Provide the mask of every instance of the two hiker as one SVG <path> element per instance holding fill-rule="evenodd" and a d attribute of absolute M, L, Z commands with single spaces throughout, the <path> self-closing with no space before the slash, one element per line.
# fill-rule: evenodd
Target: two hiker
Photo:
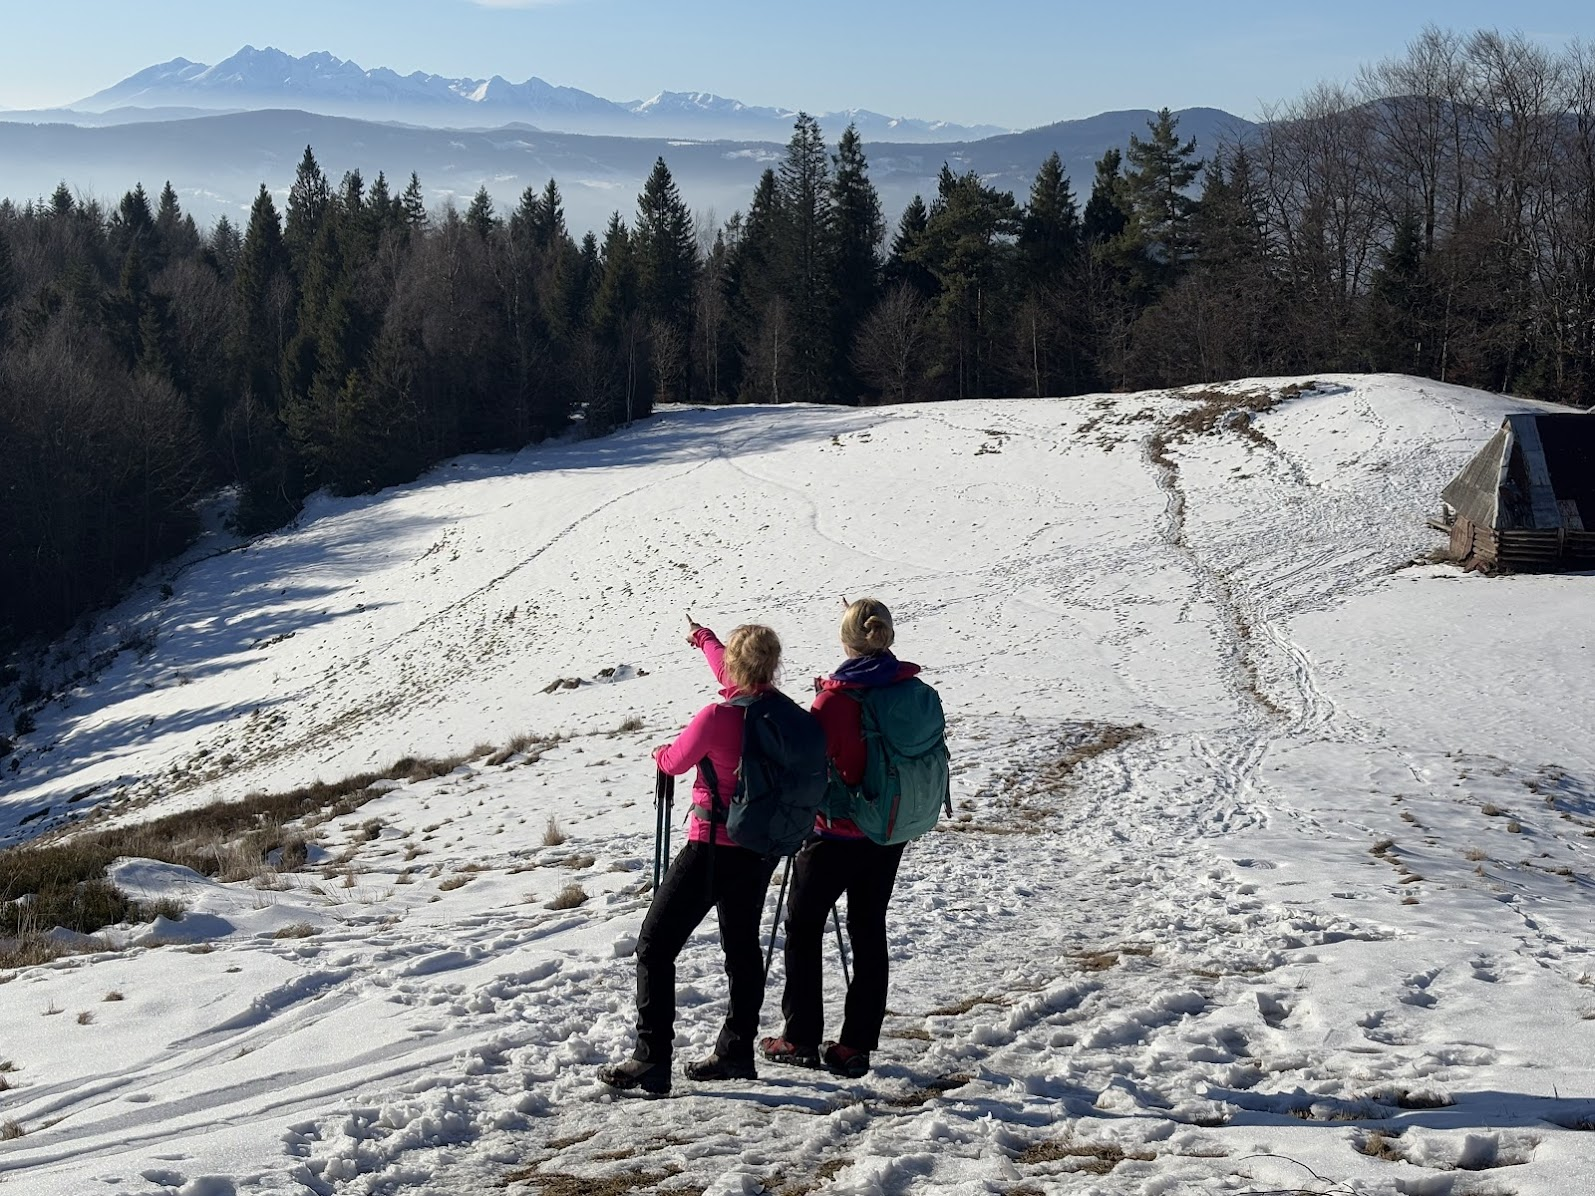
<path fill-rule="evenodd" d="M 945 798 L 947 770 L 939 702 L 930 688 L 915 680 L 904 707 L 934 734 L 911 749 L 917 758 L 884 760 L 879 742 L 894 739 L 872 706 L 868 716 L 875 749 L 866 742 L 866 706 L 873 693 L 912 680 L 920 668 L 896 660 L 891 614 L 882 603 L 868 597 L 849 604 L 842 619 L 841 640 L 847 659 L 832 675 L 817 680 L 813 714 L 823 732 L 828 781 L 809 834 L 793 859 L 785 952 L 786 984 L 782 999 L 783 1031 L 758 1043 L 758 1052 L 771 1061 L 827 1069 L 850 1078 L 866 1074 L 884 1017 L 889 973 L 885 915 L 906 840 L 932 824 Z M 680 776 L 697 764 L 689 842 L 671 864 L 644 921 L 637 948 L 638 1038 L 632 1058 L 599 1069 L 599 1079 L 612 1087 L 662 1093 L 670 1089 L 677 955 L 711 906 L 717 910 L 730 990 L 728 1011 L 713 1052 L 683 1069 L 690 1080 L 755 1078 L 755 1036 L 765 977 L 758 940 L 764 897 L 779 856 L 737 842 L 726 824 L 733 796 L 750 801 L 760 782 L 744 772 L 745 729 L 752 754 L 754 722 L 786 700 L 774 687 L 782 650 L 774 630 L 756 624 L 736 628 L 723 646 L 713 632 L 690 620 L 689 643 L 703 651 L 727 701 L 705 706 L 672 743 L 654 750 L 660 771 Z M 824 1045 L 821 961 L 825 921 L 842 893 L 848 896 L 848 929 L 855 962 L 839 1039 Z M 885 793 L 900 774 L 935 798 L 929 815 L 898 810 L 897 792 Z M 771 842 L 761 826 L 749 832 L 763 848 Z M 798 739 L 801 728 L 788 724 L 784 739 Z"/>

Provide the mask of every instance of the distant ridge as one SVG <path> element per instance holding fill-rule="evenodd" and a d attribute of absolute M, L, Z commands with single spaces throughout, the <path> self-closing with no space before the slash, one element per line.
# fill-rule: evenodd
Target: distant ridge
<path fill-rule="evenodd" d="M 690 206 L 725 217 L 747 205 L 762 171 L 782 160 L 786 131 L 765 139 L 684 142 L 661 136 L 602 136 L 544 132 L 523 122 L 471 129 L 443 129 L 324 115 L 279 108 L 164 119 L 142 118 L 95 126 L 0 114 L 0 161 L 5 162 L 4 195 L 18 202 L 46 197 L 58 183 L 113 201 L 138 181 L 154 192 L 169 179 L 186 207 L 203 220 L 245 214 L 261 183 L 284 196 L 307 143 L 329 173 L 358 168 L 369 183 L 382 170 L 393 183 L 416 171 L 432 206 L 453 198 L 462 206 L 483 185 L 498 205 L 512 207 L 524 189 L 558 179 L 571 228 L 600 230 L 616 209 L 628 218 L 654 159 L 664 157 Z M 915 194 L 931 197 L 943 162 L 958 172 L 974 171 L 990 184 L 1024 197 L 1043 160 L 1057 151 L 1082 204 L 1090 189 L 1095 161 L 1109 148 L 1124 148 L 1131 134 L 1145 134 L 1151 110 L 1109 113 L 1005 136 L 933 143 L 865 138 L 869 170 L 891 222 Z M 1178 112 L 1180 135 L 1196 139 L 1200 156 L 1209 156 L 1220 139 L 1245 137 L 1252 124 L 1215 109 Z M 823 128 L 833 138 L 840 130 L 834 123 Z"/>
<path fill-rule="evenodd" d="M 214 66 L 178 58 L 149 67 L 69 106 L 94 113 L 120 108 L 185 108 L 222 109 L 297 108 L 326 115 L 403 121 L 434 127 L 500 125 L 516 120 L 558 132 L 695 139 L 786 140 L 798 110 L 754 106 L 706 92 L 660 92 L 646 99 L 618 102 L 532 76 L 519 84 L 496 75 L 489 79 L 451 78 L 417 71 L 405 76 L 386 68 L 367 69 L 322 51 L 297 58 L 278 49 L 248 46 Z M 839 131 L 852 121 L 867 138 L 917 142 L 975 139 L 1010 131 L 993 125 L 960 126 L 949 122 L 889 116 L 862 109 L 817 114 L 822 124 Z"/>

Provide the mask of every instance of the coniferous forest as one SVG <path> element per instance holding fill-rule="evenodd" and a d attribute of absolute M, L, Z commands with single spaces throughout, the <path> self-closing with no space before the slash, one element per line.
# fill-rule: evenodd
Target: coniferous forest
<path fill-rule="evenodd" d="M 308 147 L 282 210 L 263 186 L 246 220 L 199 228 L 168 185 L 157 196 L 136 185 L 111 207 L 61 186 L 48 198 L 0 203 L 0 566 L 0 658 L 29 636 L 56 631 L 192 540 L 199 498 L 233 485 L 243 530 L 281 526 L 317 487 L 351 494 L 414 478 L 430 464 L 464 451 L 515 448 L 559 432 L 577 415 L 594 435 L 649 413 L 656 402 L 874 403 L 1004 396 L 1050 396 L 1319 371 L 1396 371 L 1585 406 L 1595 403 L 1595 53 L 1491 33 L 1462 36 L 1430 28 L 1404 55 L 1275 109 L 1245 141 L 1196 149 L 1167 110 L 1085 180 L 1067 179 L 1056 154 L 1039 164 L 1028 194 L 1016 196 L 949 169 L 888 228 L 855 131 L 828 145 L 814 119 L 800 115 L 780 166 L 763 173 L 744 210 L 713 226 L 691 213 L 660 159 L 630 213 L 579 237 L 565 225 L 557 181 L 529 190 L 506 212 L 482 189 L 465 209 L 428 210 L 419 180 L 363 179 L 357 163 L 339 164 L 336 182 Z"/>

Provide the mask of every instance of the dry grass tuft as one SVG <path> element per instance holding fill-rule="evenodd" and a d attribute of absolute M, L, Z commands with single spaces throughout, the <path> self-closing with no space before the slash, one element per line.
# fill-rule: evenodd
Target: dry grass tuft
<path fill-rule="evenodd" d="M 549 1140 L 546 1145 L 548 1149 L 557 1151 L 586 1142 L 597 1135 L 598 1130 L 594 1129 L 566 1137 L 562 1137 Z"/>
<path fill-rule="evenodd" d="M 280 940 L 305 938 L 316 935 L 320 932 L 311 924 L 307 922 L 298 922 L 279 928 L 271 937 Z"/>
<path fill-rule="evenodd" d="M 544 846 L 559 846 L 565 843 L 569 837 L 560 829 L 556 818 L 551 815 L 548 820 L 542 840 Z"/>
<path fill-rule="evenodd" d="M 922 1016 L 927 1017 L 954 1016 L 966 1013 L 979 1006 L 986 1005 L 992 1005 L 999 1006 L 1005 1003 L 998 998 L 983 995 L 966 998 L 952 1005 L 931 1010 Z"/>
<path fill-rule="evenodd" d="M 119 991 L 113 990 L 106 993 L 106 995 L 101 999 L 105 1002 L 119 1002 L 124 1000 L 124 995 Z"/>
<path fill-rule="evenodd" d="M 1148 1152 L 1128 1152 L 1118 1145 L 1110 1143 L 1080 1143 L 1070 1140 L 1034 1144 L 1018 1155 L 1016 1161 L 1022 1165 L 1032 1165 L 1070 1159 L 1082 1160 L 1077 1169 L 1094 1175 L 1106 1175 L 1124 1160 L 1149 1161 L 1155 1158 L 1155 1154 Z"/>
<path fill-rule="evenodd" d="M 644 726 L 644 722 L 640 717 L 632 716 L 623 721 L 615 730 L 615 734 L 622 734 L 633 733 L 642 730 Z"/>
<path fill-rule="evenodd" d="M 381 793 L 372 787 L 382 781 L 450 771 L 459 762 L 405 760 L 384 771 L 351 775 L 335 782 L 317 782 L 278 794 L 253 793 L 238 801 L 215 803 L 139 824 L 81 831 L 72 837 L 0 850 L 0 875 L 6 876 L 8 896 L 34 895 L 29 905 L 0 904 L 0 935 L 23 940 L 0 958 L 0 967 L 21 967 L 45 962 L 67 952 L 30 939 L 21 920 L 31 919 L 34 931 L 60 926 L 86 935 L 123 921 L 147 921 L 157 915 L 180 916 L 181 906 L 134 902 L 105 879 L 106 868 L 118 857 L 148 858 L 182 866 L 225 882 L 253 881 L 272 870 L 292 870 L 303 867 L 307 851 L 303 831 L 288 826 L 297 821 L 309 826 L 350 814 Z M 275 853 L 276 865 L 266 862 Z"/>
<path fill-rule="evenodd" d="M 590 899 L 580 884 L 569 884 L 564 887 L 549 904 L 548 908 L 555 910 L 562 910 L 578 907 Z"/>
<path fill-rule="evenodd" d="M 472 879 L 472 875 L 464 874 L 457 874 L 439 883 L 439 891 L 452 891 L 462 887 Z"/>
<path fill-rule="evenodd" d="M 1105 971 L 1117 965 L 1120 960 L 1119 952 L 1108 951 L 1078 953 L 1074 957 L 1085 972 L 1096 972 Z"/>
<path fill-rule="evenodd" d="M 908 1108 L 917 1107 L 939 1098 L 947 1092 L 967 1085 L 975 1078 L 969 1074 L 960 1073 L 939 1077 L 930 1081 L 924 1085 L 910 1090 L 904 1094 L 889 1098 L 885 1103 L 889 1106 L 899 1108 Z"/>
<path fill-rule="evenodd" d="M 76 1016 L 76 1022 L 80 1025 L 88 1025 L 93 1023 L 94 1019 L 94 1012 L 86 1010 L 79 1012 Z"/>
<path fill-rule="evenodd" d="M 1404 1162 L 1405 1158 L 1398 1141 L 1400 1131 L 1388 1131 L 1376 1129 L 1354 1142 L 1354 1149 L 1367 1156 L 1394 1162 Z"/>
<path fill-rule="evenodd" d="M 20 1123 L 14 1120 L 6 1120 L 0 1123 L 0 1141 L 9 1141 L 18 1139 L 24 1136 L 26 1132 Z"/>
<path fill-rule="evenodd" d="M 506 1173 L 500 1182 L 506 1186 L 513 1183 L 534 1185 L 541 1196 L 625 1196 L 638 1190 L 655 1190 L 661 1182 L 680 1174 L 681 1168 L 673 1164 L 658 1172 L 633 1170 L 617 1175 L 600 1177 L 580 1176 L 567 1173 L 541 1171 L 541 1163 Z"/>
<path fill-rule="evenodd" d="M 569 870 L 578 871 L 585 870 L 593 867 L 596 861 L 592 855 L 574 855 L 561 860 L 559 865 Z"/>

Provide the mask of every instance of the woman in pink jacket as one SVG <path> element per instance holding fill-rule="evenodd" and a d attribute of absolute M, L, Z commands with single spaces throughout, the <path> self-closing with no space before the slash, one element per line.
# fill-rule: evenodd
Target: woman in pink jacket
<path fill-rule="evenodd" d="M 775 862 L 733 843 L 724 821 L 740 764 L 745 707 L 735 702 L 772 688 L 779 666 L 781 646 L 775 631 L 763 625 L 738 626 L 723 645 L 711 630 L 690 620 L 689 643 L 702 650 L 727 701 L 706 705 L 672 743 L 654 749 L 658 769 L 679 777 L 697 765 L 688 842 L 668 868 L 645 918 L 637 945 L 637 1045 L 630 1059 L 600 1068 L 599 1080 L 612 1087 L 661 1094 L 670 1091 L 675 1008 L 675 962 L 679 952 L 712 906 L 717 912 L 730 990 L 729 1008 L 713 1053 L 683 1069 L 690 1080 L 755 1079 L 754 1042 L 765 983 L 758 927 Z"/>

